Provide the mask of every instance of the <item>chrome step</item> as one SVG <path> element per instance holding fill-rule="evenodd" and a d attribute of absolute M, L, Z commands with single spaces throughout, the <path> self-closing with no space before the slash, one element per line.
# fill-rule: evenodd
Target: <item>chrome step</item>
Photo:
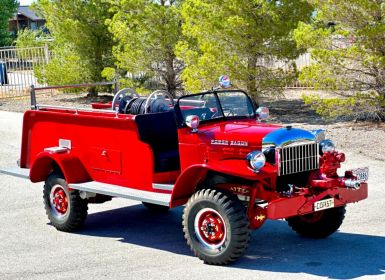
<path fill-rule="evenodd" d="M 69 184 L 70 188 L 82 191 L 101 194 L 116 197 L 120 197 L 135 200 L 156 204 L 160 205 L 169 206 L 171 199 L 171 194 L 167 194 L 145 191 L 114 185 L 92 181 L 88 182 L 79 184 Z M 17 167 L 10 168 L 0 168 L 0 174 L 9 175 L 25 179 L 29 179 L 29 175 L 30 169 L 26 169 Z M 161 184 L 153 184 L 154 189 L 167 190 L 172 191 L 173 185 Z"/>
<path fill-rule="evenodd" d="M 2 174 L 9 175 L 25 179 L 29 179 L 29 175 L 30 169 L 21 168 L 19 167 L 12 167 L 10 168 L 0 168 L 0 173 Z"/>
<path fill-rule="evenodd" d="M 114 185 L 92 181 L 87 183 L 75 184 L 69 184 L 70 188 L 88 192 L 101 194 L 115 197 L 119 197 L 151 203 L 160 205 L 169 206 L 171 199 L 171 194 L 156 193 L 152 192 L 145 191 Z"/>
<path fill-rule="evenodd" d="M 162 190 L 168 191 L 172 191 L 174 187 L 174 185 L 172 184 L 164 184 L 154 183 L 152 184 L 153 188 L 153 189 Z"/>

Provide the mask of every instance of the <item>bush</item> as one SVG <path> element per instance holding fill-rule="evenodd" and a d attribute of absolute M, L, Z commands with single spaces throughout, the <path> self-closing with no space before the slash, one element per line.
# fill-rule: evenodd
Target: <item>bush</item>
<path fill-rule="evenodd" d="M 47 65 L 39 66 L 35 69 L 35 74 L 39 82 L 51 85 L 56 85 L 77 84 L 84 83 L 91 80 L 91 74 L 87 66 L 88 66 L 77 53 L 72 51 L 71 46 L 67 45 L 59 46 L 54 47 L 53 56 Z"/>
<path fill-rule="evenodd" d="M 310 95 L 303 95 L 302 97 L 306 105 L 310 105 L 311 108 L 316 111 L 316 113 L 322 116 L 326 119 L 333 119 L 338 118 L 346 120 L 370 120 L 379 121 L 385 119 L 385 112 L 383 108 L 385 107 L 385 101 L 379 96 L 375 99 L 373 99 L 373 93 L 371 94 L 356 93 L 346 97 L 322 98 L 319 96 L 314 94 Z"/>

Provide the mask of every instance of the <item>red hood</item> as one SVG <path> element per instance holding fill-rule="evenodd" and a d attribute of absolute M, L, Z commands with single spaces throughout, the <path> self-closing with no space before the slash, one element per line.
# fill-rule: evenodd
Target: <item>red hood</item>
<path fill-rule="evenodd" d="M 250 150 L 261 149 L 262 145 L 262 140 L 267 134 L 280 128 L 281 126 L 262 123 L 258 122 L 255 120 L 241 120 L 227 121 L 229 120 L 218 123 L 202 125 L 199 129 L 198 135 L 202 142 L 206 142 L 210 146 L 222 147 L 241 148 Z"/>

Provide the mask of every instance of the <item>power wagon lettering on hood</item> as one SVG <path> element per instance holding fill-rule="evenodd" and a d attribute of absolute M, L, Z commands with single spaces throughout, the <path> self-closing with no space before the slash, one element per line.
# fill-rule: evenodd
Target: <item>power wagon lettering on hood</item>
<path fill-rule="evenodd" d="M 212 139 L 211 142 L 212 145 L 216 145 L 231 146 L 244 146 L 244 147 L 248 146 L 248 142 L 246 141 L 241 141 L 229 140 L 231 141 L 225 140 L 220 140 Z"/>

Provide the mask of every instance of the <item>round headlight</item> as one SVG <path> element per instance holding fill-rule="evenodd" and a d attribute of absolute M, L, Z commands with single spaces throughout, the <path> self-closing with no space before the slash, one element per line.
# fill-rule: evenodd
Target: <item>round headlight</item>
<path fill-rule="evenodd" d="M 259 171 L 265 164 L 266 160 L 265 155 L 260 151 L 253 151 L 247 155 L 247 159 L 251 168 L 255 171 Z"/>
<path fill-rule="evenodd" d="M 324 140 L 320 142 L 320 149 L 322 154 L 329 152 L 330 153 L 335 151 L 335 147 L 334 143 L 330 140 Z"/>

